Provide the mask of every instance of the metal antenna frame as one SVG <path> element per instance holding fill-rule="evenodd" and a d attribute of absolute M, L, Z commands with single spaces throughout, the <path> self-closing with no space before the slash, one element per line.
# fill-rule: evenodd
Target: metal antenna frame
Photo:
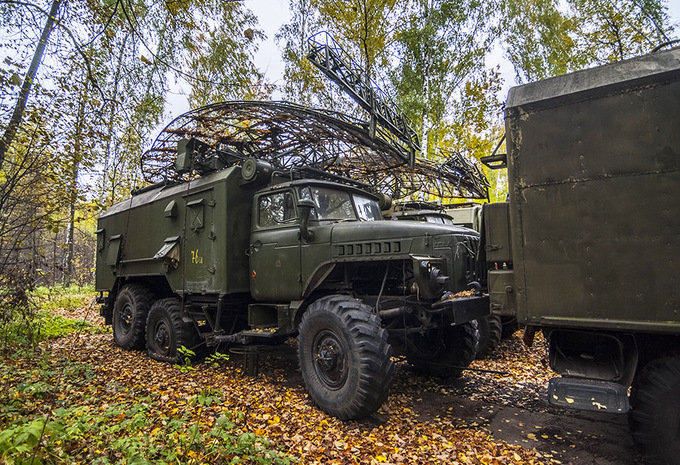
<path fill-rule="evenodd" d="M 420 145 L 417 133 L 411 126 L 411 121 L 376 83 L 368 78 L 363 67 L 355 62 L 347 52 L 324 30 L 315 34 L 308 39 L 310 49 L 307 58 L 329 78 L 336 83 L 366 111 L 375 122 L 384 127 L 388 131 L 381 131 L 372 121 L 370 135 L 374 137 L 374 131 L 379 131 L 378 135 L 393 144 L 401 151 L 411 167 L 415 166 L 415 152 L 420 150 Z"/>
<path fill-rule="evenodd" d="M 371 138 L 365 121 L 327 110 L 313 109 L 286 102 L 236 101 L 218 103 L 192 110 L 176 118 L 161 132 L 148 151 L 141 156 L 142 171 L 146 180 L 152 183 L 171 181 L 180 182 L 199 177 L 201 173 L 193 172 L 180 174 L 174 169 L 178 142 L 182 139 L 197 139 L 211 147 L 214 152 L 201 155 L 208 158 L 213 155 L 222 159 L 225 168 L 240 163 L 245 157 L 254 157 L 269 162 L 275 169 L 285 171 L 308 166 L 369 184 L 377 191 L 399 198 L 423 193 L 441 198 L 465 198 L 478 199 L 487 198 L 488 183 L 479 169 L 459 154 L 453 154 L 444 164 L 417 158 L 414 168 L 410 168 L 401 151 L 383 138 Z"/>

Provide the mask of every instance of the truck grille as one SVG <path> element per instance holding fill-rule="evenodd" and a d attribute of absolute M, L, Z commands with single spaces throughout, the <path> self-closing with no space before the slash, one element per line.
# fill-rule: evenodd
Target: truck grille
<path fill-rule="evenodd" d="M 369 242 L 348 244 L 344 244 L 335 246 L 335 256 L 374 255 L 392 253 L 399 253 L 403 250 L 400 241 L 393 241 L 391 242 Z"/>

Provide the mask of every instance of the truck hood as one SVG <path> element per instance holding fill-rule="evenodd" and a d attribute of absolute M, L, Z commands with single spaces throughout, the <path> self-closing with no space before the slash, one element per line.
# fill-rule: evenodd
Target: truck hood
<path fill-rule="evenodd" d="M 385 221 L 336 223 L 330 226 L 331 230 L 329 239 L 335 256 L 342 255 L 347 255 L 348 250 L 352 250 L 351 255 L 376 255 L 387 256 L 422 255 L 433 256 L 450 255 L 453 249 L 457 248 L 459 243 L 471 241 L 478 242 L 479 235 L 476 231 L 463 227 L 420 222 L 404 221 L 389 221 Z"/>
<path fill-rule="evenodd" d="M 409 222 L 403 221 L 392 221 L 386 220 L 384 221 L 346 222 L 336 223 L 331 226 L 332 230 L 331 239 L 333 242 L 347 241 L 345 240 L 356 241 L 407 238 L 425 236 L 454 235 L 479 237 L 479 234 L 473 230 L 465 227 L 413 221 Z"/>

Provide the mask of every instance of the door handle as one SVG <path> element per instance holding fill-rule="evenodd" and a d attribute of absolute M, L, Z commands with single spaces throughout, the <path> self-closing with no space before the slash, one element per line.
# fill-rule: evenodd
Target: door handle
<path fill-rule="evenodd" d="M 246 255 L 249 255 L 255 252 L 258 252 L 262 245 L 262 242 L 258 240 L 259 241 L 253 242 L 255 243 L 250 244 L 249 248 L 246 252 Z"/>

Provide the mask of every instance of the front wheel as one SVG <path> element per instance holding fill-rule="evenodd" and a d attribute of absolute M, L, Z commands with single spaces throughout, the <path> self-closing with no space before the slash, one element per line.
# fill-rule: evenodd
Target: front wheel
<path fill-rule="evenodd" d="M 635 440 L 643 448 L 646 464 L 666 464 L 677 463 L 680 456 L 680 356 L 669 356 L 652 361 L 643 370 L 633 387 L 631 395 L 631 403 L 633 408 L 631 412 L 631 421 Z"/>
<path fill-rule="evenodd" d="M 479 336 L 477 321 L 473 321 L 455 326 L 444 326 L 422 333 L 417 333 L 408 340 L 408 352 L 407 357 L 408 361 L 417 371 L 441 378 L 447 378 L 460 377 L 465 369 L 474 361 L 478 350 Z"/>
<path fill-rule="evenodd" d="M 310 305 L 304 314 L 299 327 L 298 352 L 300 367 L 307 390 L 315 404 L 324 411 L 343 420 L 362 418 L 376 411 L 382 404 L 389 393 L 394 369 L 391 346 L 387 342 L 387 332 L 380 326 L 380 319 L 369 306 L 348 296 L 337 295 L 321 298 Z"/>
<path fill-rule="evenodd" d="M 182 302 L 176 298 L 166 298 L 157 301 L 153 304 L 149 312 L 146 327 L 146 339 L 148 355 L 155 360 L 172 363 L 179 363 L 183 358 L 180 348 L 194 349 L 198 341 L 198 335 L 193 324 L 182 321 Z"/>

